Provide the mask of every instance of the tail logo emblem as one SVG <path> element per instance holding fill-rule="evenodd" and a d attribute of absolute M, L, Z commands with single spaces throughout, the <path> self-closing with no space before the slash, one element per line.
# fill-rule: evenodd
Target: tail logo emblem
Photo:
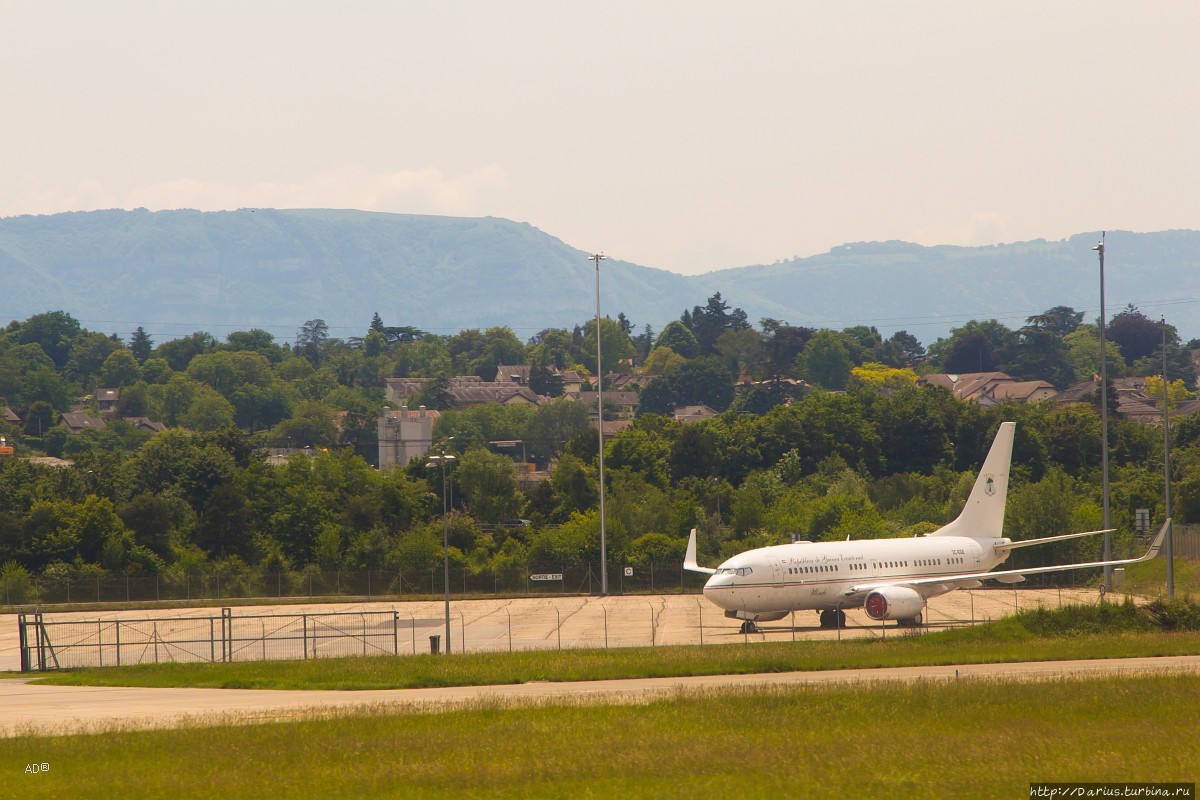
<path fill-rule="evenodd" d="M 994 496 L 996 490 L 994 481 L 992 477 L 987 477 L 985 484 L 984 490 L 986 495 L 990 496 Z"/>

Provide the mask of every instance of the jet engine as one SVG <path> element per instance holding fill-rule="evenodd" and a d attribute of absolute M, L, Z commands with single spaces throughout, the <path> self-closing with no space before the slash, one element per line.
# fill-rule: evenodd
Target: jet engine
<path fill-rule="evenodd" d="M 920 615 L 924 605 L 924 598 L 913 589 L 896 586 L 888 586 L 871 591 L 865 599 L 864 606 L 867 615 L 873 620 L 892 620 L 911 619 Z"/>

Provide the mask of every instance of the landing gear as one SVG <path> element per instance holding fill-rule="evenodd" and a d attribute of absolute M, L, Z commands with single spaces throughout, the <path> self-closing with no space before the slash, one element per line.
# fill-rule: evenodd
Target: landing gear
<path fill-rule="evenodd" d="M 740 633 L 745 634 L 755 634 L 759 632 L 756 623 L 750 619 L 742 622 L 740 629 Z"/>
<path fill-rule="evenodd" d="M 819 612 L 820 626 L 823 629 L 844 628 L 846 624 L 846 619 L 845 612 L 840 609 L 828 609 Z"/>
<path fill-rule="evenodd" d="M 897 621 L 899 627 L 910 628 L 916 628 L 921 626 L 922 620 L 922 616 L 919 612 L 915 617 L 901 619 Z"/>

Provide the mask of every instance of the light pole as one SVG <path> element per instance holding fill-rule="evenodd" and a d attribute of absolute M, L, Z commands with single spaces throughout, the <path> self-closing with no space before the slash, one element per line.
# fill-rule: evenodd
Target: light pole
<path fill-rule="evenodd" d="M 1167 572 L 1167 598 L 1173 598 L 1175 587 L 1173 563 L 1173 527 L 1171 521 L 1171 493 L 1170 482 L 1171 478 L 1170 457 L 1170 432 L 1168 378 L 1166 348 L 1166 325 L 1164 316 L 1162 320 L 1163 400 L 1165 510 L 1166 523 L 1168 527 L 1166 546 Z"/>
<path fill-rule="evenodd" d="M 448 495 L 447 491 L 448 481 L 447 466 L 456 460 L 456 456 L 446 453 L 444 449 L 439 455 L 430 456 L 426 467 L 436 467 L 440 466 L 442 474 L 443 502 L 443 543 L 444 565 L 445 629 L 445 651 L 448 655 L 451 651 L 450 610 L 449 570 L 448 561 Z"/>
<path fill-rule="evenodd" d="M 601 596 L 608 596 L 608 582 L 606 558 L 606 535 L 604 473 L 604 448 L 602 392 L 603 374 L 601 350 L 600 293 L 600 262 L 607 257 L 599 252 L 588 257 L 595 262 L 596 276 L 596 323 L 597 367 L 597 404 L 598 418 L 597 423 L 599 442 L 599 494 L 600 540 Z"/>
<path fill-rule="evenodd" d="M 1103 558 L 1105 562 L 1112 560 L 1112 544 L 1110 526 L 1110 506 L 1108 452 L 1108 419 L 1106 345 L 1106 322 L 1104 276 L 1105 233 L 1103 231 L 1101 240 L 1093 249 L 1099 253 L 1100 279 L 1100 326 L 1101 408 L 1102 430 L 1102 500 L 1104 537 L 1103 544 Z M 1112 567 L 1107 565 L 1104 568 L 1104 588 L 1106 592 L 1112 592 Z"/>

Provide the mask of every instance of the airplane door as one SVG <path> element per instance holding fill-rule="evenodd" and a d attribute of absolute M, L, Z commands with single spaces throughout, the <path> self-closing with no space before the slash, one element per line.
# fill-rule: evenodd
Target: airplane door
<path fill-rule="evenodd" d="M 782 563 L 779 559 L 771 559 L 772 575 L 772 582 L 776 585 L 782 585 L 784 582 L 784 573 Z"/>

